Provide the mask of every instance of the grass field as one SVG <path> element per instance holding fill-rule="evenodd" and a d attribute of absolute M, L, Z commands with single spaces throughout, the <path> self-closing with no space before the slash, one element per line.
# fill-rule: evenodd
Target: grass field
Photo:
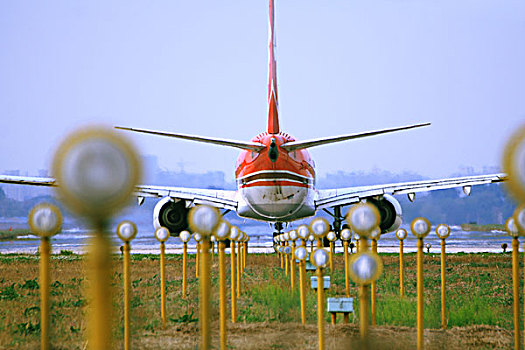
<path fill-rule="evenodd" d="M 17 236 L 26 235 L 30 234 L 29 230 L 27 229 L 14 229 L 8 230 L 10 229 L 6 229 L 4 230 L 0 230 L 0 240 L 11 240 L 17 238 Z"/>
<path fill-rule="evenodd" d="M 440 255 L 425 254 L 425 322 L 427 349 L 512 348 L 512 301 L 511 254 L 460 254 L 448 255 L 447 272 L 448 331 L 440 330 Z M 290 292 L 289 279 L 279 267 L 276 255 L 250 254 L 242 282 L 242 295 L 238 302 L 238 324 L 230 324 L 229 342 L 233 349 L 260 349 L 317 348 L 316 296 L 310 289 L 308 293 L 308 326 L 300 325 L 299 294 Z M 198 281 L 195 276 L 195 256 L 189 258 L 189 297 L 181 299 L 181 255 L 167 255 L 167 272 L 168 328 L 161 329 L 160 306 L 159 256 L 155 255 L 132 255 L 132 334 L 134 348 L 159 348 L 196 349 L 198 342 Z M 31 349 L 39 347 L 40 324 L 39 319 L 38 257 L 27 255 L 0 255 L 0 348 L 16 348 Z M 398 259 L 397 254 L 381 254 L 386 269 L 378 282 L 377 326 L 372 331 L 375 348 L 398 349 L 415 347 L 416 300 L 415 254 L 406 254 L 405 284 L 406 298 L 399 298 Z M 86 285 L 83 256 L 63 252 L 52 257 L 51 315 L 53 347 L 57 349 L 85 349 L 85 311 L 87 303 L 83 290 Z M 356 340 L 359 331 L 357 317 L 345 326 L 340 315 L 336 326 L 327 326 L 327 347 L 331 349 L 344 348 Z M 122 270 L 121 257 L 115 255 L 113 276 L 115 316 L 115 348 L 122 348 Z M 213 259 L 212 276 L 213 294 L 212 298 L 213 342 L 218 345 L 218 258 Z M 332 288 L 327 291 L 327 296 L 344 296 L 344 264 L 340 253 L 335 260 L 335 271 L 331 274 Z M 356 299 L 358 289 L 352 284 L 351 293 Z"/>

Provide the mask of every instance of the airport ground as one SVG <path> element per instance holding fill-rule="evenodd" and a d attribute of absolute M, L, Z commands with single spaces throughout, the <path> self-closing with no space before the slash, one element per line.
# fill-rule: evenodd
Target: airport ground
<path fill-rule="evenodd" d="M 448 330 L 440 330 L 440 259 L 438 254 L 425 254 L 425 341 L 427 349 L 501 349 L 512 348 L 512 301 L 511 254 L 452 254 L 448 256 L 447 273 Z M 229 325 L 229 343 L 232 349 L 317 349 L 316 296 L 310 289 L 308 295 L 308 325 L 300 325 L 299 294 L 290 292 L 290 280 L 279 267 L 278 258 L 272 254 L 248 255 L 247 267 L 242 280 L 242 294 L 238 304 L 238 323 Z M 198 281 L 195 276 L 195 255 L 191 256 L 189 262 L 189 296 L 184 300 L 181 296 L 181 255 L 167 256 L 168 319 L 167 328 L 162 330 L 160 316 L 159 255 L 132 255 L 132 327 L 133 347 L 143 349 L 196 349 L 198 342 Z M 0 349 L 33 349 L 39 347 L 39 315 L 38 256 L 13 254 L 0 256 Z M 378 282 L 378 295 L 377 326 L 370 330 L 375 349 L 398 349 L 415 348 L 416 299 L 415 254 L 406 254 L 406 298 L 400 299 L 398 274 L 399 262 L 397 254 L 381 254 L 385 265 L 384 274 Z M 53 256 L 51 267 L 52 279 L 51 295 L 52 343 L 54 349 L 83 349 L 87 347 L 84 335 L 86 326 L 85 264 L 83 256 L 66 252 Z M 337 326 L 331 326 L 327 315 L 326 341 L 328 349 L 346 348 L 358 339 L 359 325 L 357 317 L 344 325 L 339 314 Z M 115 268 L 113 273 L 115 316 L 115 348 L 122 348 L 122 266 L 120 256 L 114 256 Z M 218 258 L 213 259 L 212 284 L 213 343 L 218 345 Z M 336 257 L 331 287 L 326 296 L 344 296 L 344 267 L 342 255 Z M 355 299 L 358 289 L 352 284 L 351 293 Z"/>

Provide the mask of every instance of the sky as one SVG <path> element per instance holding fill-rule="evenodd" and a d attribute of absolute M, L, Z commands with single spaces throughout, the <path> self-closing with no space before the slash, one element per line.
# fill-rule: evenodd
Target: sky
<path fill-rule="evenodd" d="M 281 129 L 301 140 L 431 121 L 431 127 L 310 149 L 320 175 L 341 171 L 366 171 L 377 168 L 394 172 L 411 171 L 430 177 L 445 177 L 465 167 L 499 166 L 504 146 L 511 132 L 525 121 L 525 2 L 493 0 L 431 0 L 348 1 L 276 0 L 277 57 Z M 268 5 L 266 0 L 182 1 L 4 1 L 0 2 L 0 171 L 18 169 L 31 175 L 49 167 L 58 145 L 68 133 L 91 124 L 116 125 L 234 139 L 247 140 L 265 130 L 267 119 L 267 65 Z M 161 168 L 191 172 L 224 171 L 228 180 L 233 179 L 237 149 L 140 134 L 127 134 L 143 155 L 157 155 Z"/>

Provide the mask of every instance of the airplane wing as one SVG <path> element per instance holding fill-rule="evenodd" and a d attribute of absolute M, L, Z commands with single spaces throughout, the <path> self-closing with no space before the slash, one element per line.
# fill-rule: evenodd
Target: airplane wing
<path fill-rule="evenodd" d="M 192 202 L 192 204 L 207 204 L 218 208 L 236 210 L 237 206 L 236 191 L 228 190 L 203 189 L 165 186 L 143 185 L 138 185 L 133 193 L 138 197 L 140 205 L 145 197 L 150 197 L 159 198 L 168 196 L 174 198 L 187 200 Z M 55 187 L 57 186 L 55 178 L 0 175 L 0 183 Z"/>
<path fill-rule="evenodd" d="M 168 196 L 173 198 L 182 199 L 189 201 L 193 204 L 206 204 L 217 208 L 235 210 L 237 209 L 236 191 L 230 190 L 202 189 L 166 186 L 138 185 L 134 194 L 138 197 L 140 202 L 141 197 L 152 197 L 159 198 Z"/>
<path fill-rule="evenodd" d="M 501 182 L 507 179 L 507 174 L 499 173 L 501 174 L 482 175 L 434 180 L 427 180 L 401 183 L 378 185 L 343 188 L 339 189 L 319 190 L 317 199 L 315 203 L 316 209 L 320 209 L 353 204 L 367 198 L 381 196 L 387 194 L 394 195 L 407 194 L 412 202 L 417 192 L 424 192 L 436 190 L 462 187 L 465 193 L 469 194 L 472 186 Z"/>

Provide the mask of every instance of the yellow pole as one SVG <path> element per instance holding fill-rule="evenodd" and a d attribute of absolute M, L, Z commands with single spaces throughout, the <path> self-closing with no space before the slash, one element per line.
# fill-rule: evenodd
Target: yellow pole
<path fill-rule="evenodd" d="M 236 277 L 237 279 L 236 284 L 237 298 L 240 298 L 241 280 L 241 267 L 242 269 L 241 260 L 241 243 L 238 243 L 237 246 L 237 266 Z"/>
<path fill-rule="evenodd" d="M 300 293 L 301 315 L 301 321 L 303 325 L 306 324 L 306 261 L 301 259 L 300 264 Z"/>
<path fill-rule="evenodd" d="M 345 240 L 343 243 L 344 247 L 344 254 L 345 274 L 345 287 L 346 297 L 349 298 L 350 296 L 350 285 L 349 281 L 348 264 L 348 245 L 349 245 L 348 241 Z"/>
<path fill-rule="evenodd" d="M 124 257 L 123 261 L 124 287 L 124 350 L 130 350 L 130 300 L 131 290 L 130 267 L 130 242 L 124 242 Z"/>
<path fill-rule="evenodd" d="M 445 239 L 441 239 L 441 310 L 442 324 L 442 328 L 445 329 L 447 328 L 446 311 L 446 277 L 445 270 L 446 266 Z"/>
<path fill-rule="evenodd" d="M 368 349 L 368 336 L 369 314 L 368 294 L 369 285 L 364 284 L 359 286 L 359 300 L 360 312 L 359 310 L 360 318 L 360 332 L 361 340 L 364 349 Z M 366 251 L 368 248 L 368 243 L 366 238 L 361 237 L 359 241 L 355 242 L 361 246 L 362 251 Z"/>
<path fill-rule="evenodd" d="M 243 242 L 243 253 L 242 257 L 243 273 L 244 271 L 244 270 L 246 266 L 246 253 L 247 243 L 245 242 Z"/>
<path fill-rule="evenodd" d="M 219 257 L 219 281 L 220 303 L 220 349 L 227 349 L 227 320 L 226 316 L 227 312 L 226 299 L 227 298 L 226 291 L 226 272 L 225 263 L 225 241 L 218 241 Z"/>
<path fill-rule="evenodd" d="M 375 326 L 376 324 L 377 297 L 377 293 L 376 282 L 375 279 L 371 284 L 371 314 L 372 312 L 371 319 L 371 325 Z M 372 240 L 372 251 L 377 254 L 377 240 L 373 239 Z"/>
<path fill-rule="evenodd" d="M 363 284 L 359 286 L 359 306 L 360 328 L 360 336 L 362 344 L 364 349 L 368 348 L 367 343 L 368 345 L 368 332 L 369 316 L 368 293 L 368 289 L 369 285 Z"/>
<path fill-rule="evenodd" d="M 165 243 L 161 241 L 160 246 L 160 266 L 161 288 L 161 311 L 162 325 L 164 329 L 166 326 L 166 298 L 165 275 Z"/>
<path fill-rule="evenodd" d="M 520 349 L 520 335 L 519 312 L 519 250 L 519 242 L 517 237 L 513 237 L 512 244 L 512 255 L 513 289 L 513 310 L 514 332 L 514 349 Z"/>
<path fill-rule="evenodd" d="M 349 266 L 348 255 L 348 249 L 349 243 L 347 240 L 343 241 L 344 249 L 344 254 L 345 274 L 345 293 L 347 298 L 351 297 L 350 296 L 350 294 L 349 272 L 348 271 L 349 269 L 348 264 Z M 349 323 L 349 314 L 345 312 L 344 317 L 344 323 Z"/>
<path fill-rule="evenodd" d="M 400 247 L 399 259 L 400 263 L 400 294 L 403 299 L 405 295 L 404 286 L 404 263 L 403 259 L 404 253 L 404 243 L 401 239 L 399 243 Z"/>
<path fill-rule="evenodd" d="M 322 239 L 317 239 L 316 242 L 316 247 L 318 248 L 322 248 Z"/>
<path fill-rule="evenodd" d="M 196 277 L 199 278 L 200 264 L 200 244 L 198 241 L 196 244 Z"/>
<path fill-rule="evenodd" d="M 241 275 L 244 271 L 243 252 L 243 242 L 238 242 L 238 243 L 239 261 L 238 259 L 239 267 L 241 268 L 239 268 Z"/>
<path fill-rule="evenodd" d="M 231 303 L 232 323 L 236 322 L 237 315 L 236 306 L 236 270 L 235 245 L 235 241 L 232 240 L 230 246 L 231 250 L 231 254 L 230 258 L 231 262 Z"/>
<path fill-rule="evenodd" d="M 40 309 L 41 315 L 41 350 L 47 350 L 50 348 L 49 339 L 49 288 L 50 276 L 49 278 L 50 270 L 49 264 L 50 256 L 50 242 L 48 237 L 41 237 L 40 254 L 40 291 L 41 305 Z"/>
<path fill-rule="evenodd" d="M 244 266 L 246 269 L 247 263 L 248 247 L 248 242 L 249 241 L 245 242 L 245 250 L 244 254 L 245 252 L 244 259 Z"/>
<path fill-rule="evenodd" d="M 357 254 L 360 250 L 360 240 L 356 240 L 356 252 Z"/>
<path fill-rule="evenodd" d="M 310 251 L 313 251 L 313 241 L 311 241 L 310 244 L 310 249 L 311 247 Z"/>
<path fill-rule="evenodd" d="M 324 350 L 325 347 L 324 336 L 324 286 L 323 273 L 322 268 L 317 268 L 317 285 L 318 307 L 318 332 L 319 350 Z"/>
<path fill-rule="evenodd" d="M 182 298 L 184 299 L 186 298 L 187 282 L 187 244 L 185 241 L 183 244 L 183 265 L 182 288 Z"/>
<path fill-rule="evenodd" d="M 291 289 L 292 291 L 295 287 L 295 258 L 294 254 L 295 248 L 295 241 L 292 241 L 292 248 L 290 256 L 290 266 L 291 284 Z"/>
<path fill-rule="evenodd" d="M 281 265 L 281 269 L 284 269 L 284 254 L 282 253 L 280 253 L 280 259 Z M 281 242 L 280 245 L 283 246 L 285 245 Z"/>
<path fill-rule="evenodd" d="M 200 318 L 199 316 L 201 335 L 201 347 L 199 348 L 206 350 L 211 348 L 210 325 L 210 317 L 209 313 L 210 301 L 210 261 L 209 252 L 210 244 L 209 237 L 203 237 L 201 247 L 202 251 L 200 256 L 201 260 L 200 265 L 200 276 L 199 280 L 200 284 L 200 295 L 199 299 L 200 303 Z"/>
<path fill-rule="evenodd" d="M 93 235 L 90 246 L 89 263 L 90 279 L 88 295 L 91 298 L 89 314 L 88 345 L 90 349 L 112 349 L 112 339 L 111 335 L 112 325 L 112 304 L 111 281 L 111 246 L 108 235 L 100 228 Z"/>
<path fill-rule="evenodd" d="M 423 239 L 418 237 L 417 244 L 417 349 L 420 350 L 424 348 L 424 320 L 423 316 L 424 310 L 424 297 L 423 295 L 424 291 L 423 278 Z"/>
<path fill-rule="evenodd" d="M 285 265 L 285 275 L 288 276 L 289 266 L 289 259 L 287 255 L 285 254 L 284 253 Z M 288 242 L 285 242 L 285 247 L 288 246 Z"/>
<path fill-rule="evenodd" d="M 329 259 L 330 273 L 333 273 L 333 256 L 334 244 L 331 240 L 330 242 L 330 246 Z"/>

